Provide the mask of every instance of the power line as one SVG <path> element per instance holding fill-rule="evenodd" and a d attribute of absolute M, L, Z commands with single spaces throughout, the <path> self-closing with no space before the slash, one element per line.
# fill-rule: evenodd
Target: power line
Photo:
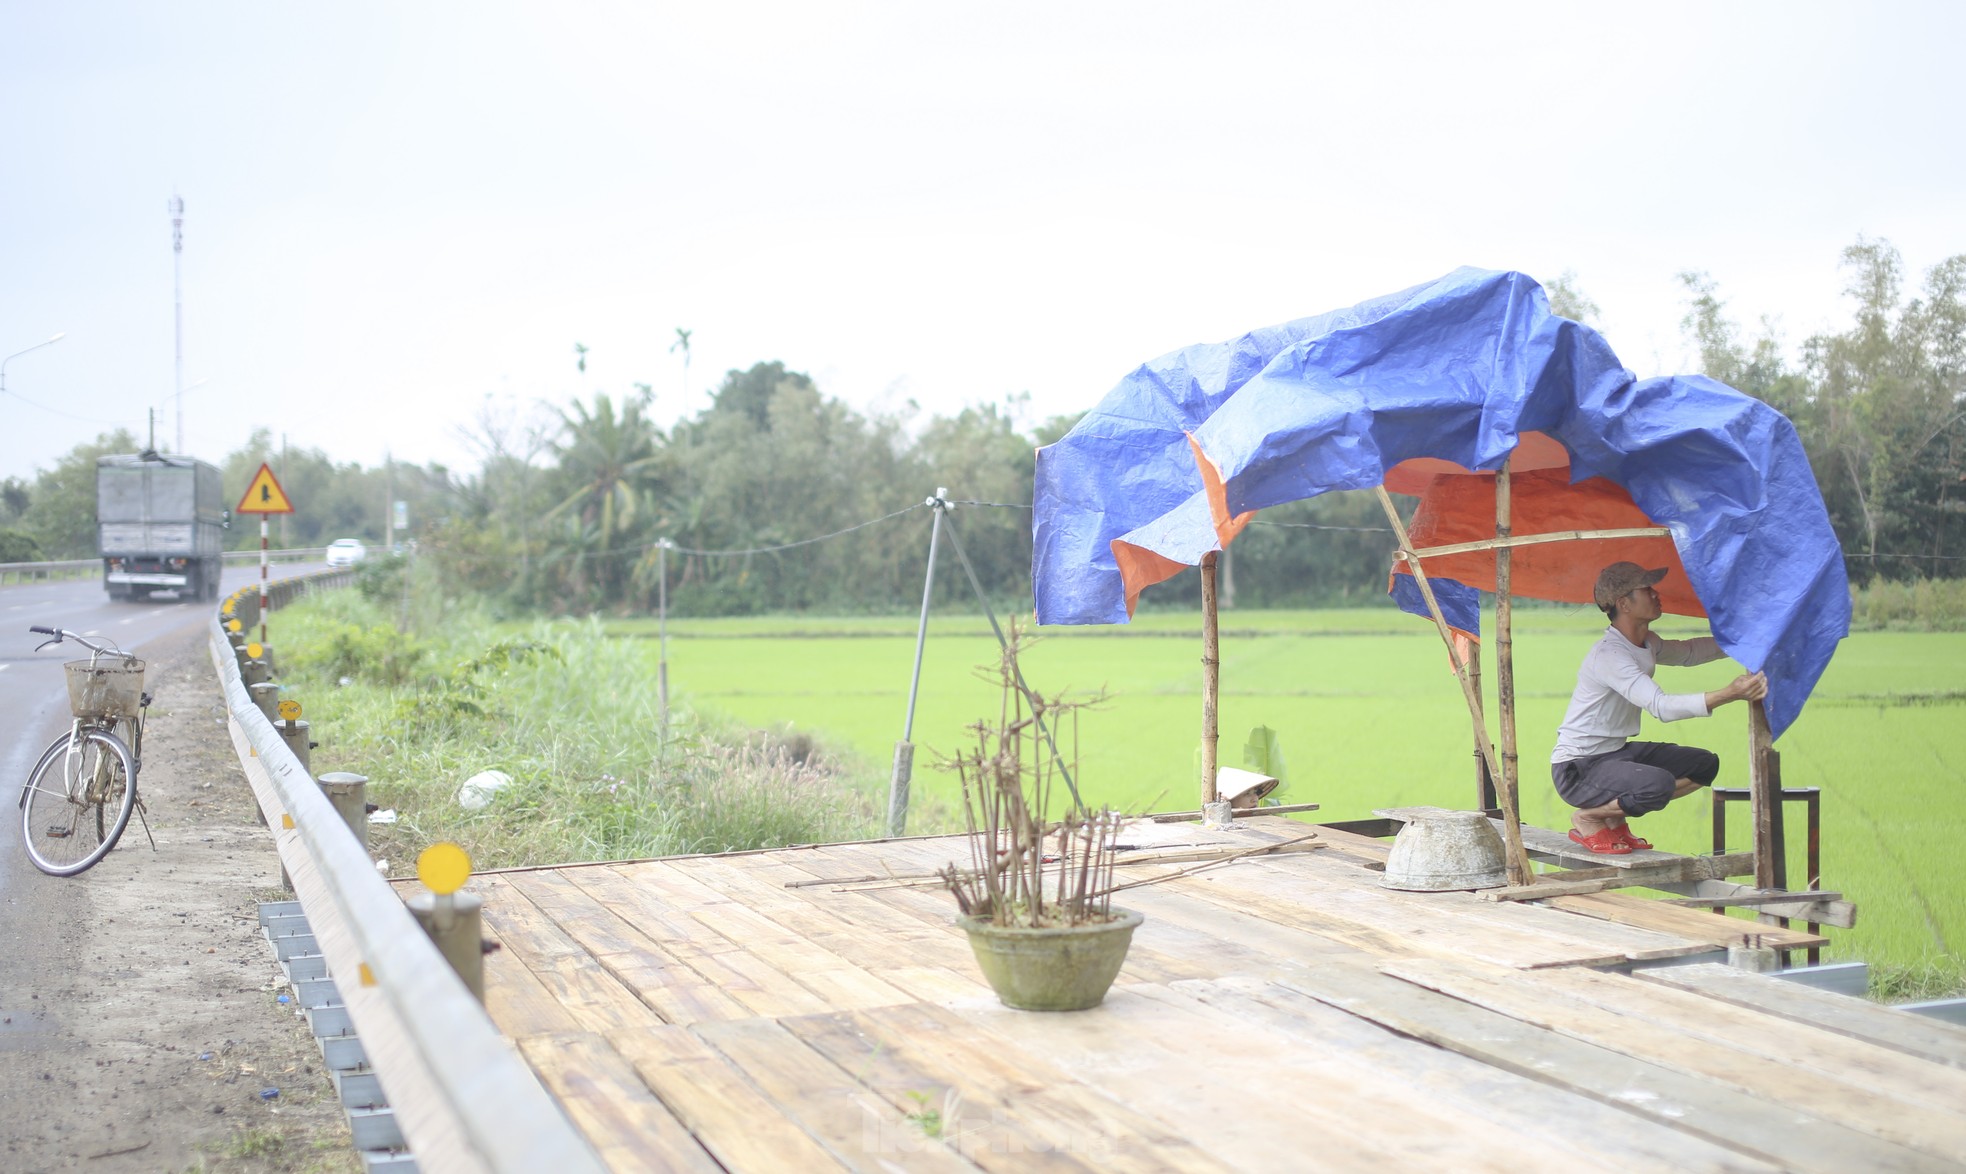
<path fill-rule="evenodd" d="M 1249 525 L 1304 529 L 1323 531 L 1371 533 L 1394 533 L 1390 528 L 1374 526 L 1347 526 L 1304 523 L 1295 523 L 1252 519 Z"/>
<path fill-rule="evenodd" d="M 923 508 L 927 508 L 926 503 L 919 503 L 827 534 L 772 546 L 726 550 L 704 550 L 671 545 L 670 549 L 686 554 L 709 557 L 737 557 L 776 552 L 818 543 L 885 522 Z M 648 544 L 639 549 L 652 549 L 654 544 Z"/>
<path fill-rule="evenodd" d="M 5 390 L 5 394 L 29 406 L 63 417 L 81 422 L 105 425 L 133 427 L 139 422 L 128 419 L 105 419 L 75 414 L 35 402 L 11 390 Z"/>
<path fill-rule="evenodd" d="M 1940 561 L 1966 561 L 1966 556 L 1953 556 L 1922 554 L 1905 554 L 1850 552 L 1845 551 L 1844 557 L 1854 559 L 1898 559 Z"/>

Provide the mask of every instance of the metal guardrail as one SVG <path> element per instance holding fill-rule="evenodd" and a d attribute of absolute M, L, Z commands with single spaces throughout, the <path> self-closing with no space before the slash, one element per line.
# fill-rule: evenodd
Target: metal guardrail
<path fill-rule="evenodd" d="M 433 945 L 325 795 L 251 698 L 217 616 L 210 625 L 209 644 L 228 704 L 242 763 L 260 796 L 283 863 L 420 1170 L 600 1172 L 602 1163 Z M 315 584 L 350 577 L 346 570 L 271 583 L 268 603 L 275 609 Z M 247 624 L 258 623 L 257 587 L 230 596 L 234 616 Z"/>
<path fill-rule="evenodd" d="M 103 566 L 102 558 L 33 562 L 0 563 L 0 586 L 10 582 L 50 581 L 91 577 L 101 573 Z M 269 560 L 274 562 L 318 561 L 325 558 L 326 547 L 292 548 L 269 551 Z M 222 552 L 221 559 L 226 566 L 256 565 L 259 555 L 258 550 Z"/>
<path fill-rule="evenodd" d="M 103 566 L 101 558 L 47 562 L 13 563 L 0 563 L 0 585 L 8 582 L 10 578 L 15 582 L 40 581 L 87 577 L 88 575 L 101 573 Z"/>

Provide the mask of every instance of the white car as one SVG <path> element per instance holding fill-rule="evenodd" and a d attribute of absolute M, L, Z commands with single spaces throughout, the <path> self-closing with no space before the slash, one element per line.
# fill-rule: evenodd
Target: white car
<path fill-rule="evenodd" d="M 326 549 L 326 561 L 328 566 L 333 567 L 351 566 L 362 561 L 366 554 L 366 549 L 360 541 L 350 538 L 333 541 Z"/>

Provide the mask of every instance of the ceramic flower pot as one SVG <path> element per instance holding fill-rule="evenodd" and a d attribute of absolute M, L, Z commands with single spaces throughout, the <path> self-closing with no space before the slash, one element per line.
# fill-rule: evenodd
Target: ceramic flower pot
<path fill-rule="evenodd" d="M 967 931 L 978 965 L 1002 1002 L 1013 1008 L 1038 1011 L 1067 1011 L 1088 1009 L 1101 1003 L 1123 964 L 1134 931 L 1145 919 L 1139 913 L 1114 907 L 1112 921 L 1071 927 L 1037 928 L 999 927 L 981 915 L 957 917 L 957 922 Z"/>

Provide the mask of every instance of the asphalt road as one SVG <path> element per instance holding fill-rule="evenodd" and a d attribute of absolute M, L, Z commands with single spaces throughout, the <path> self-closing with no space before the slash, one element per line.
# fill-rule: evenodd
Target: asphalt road
<path fill-rule="evenodd" d="M 26 859 L 19 840 L 16 793 L 40 753 L 68 725 L 67 694 L 60 664 L 88 653 L 69 643 L 35 652 L 43 638 L 26 631 L 32 625 L 65 628 L 140 653 L 148 644 L 207 622 L 216 604 L 155 598 L 139 602 L 111 602 L 98 579 L 0 586 L 0 794 L 7 801 L 0 805 L 0 957 L 16 945 L 15 920 L 30 911 L 33 892 L 86 882 L 86 876 L 65 882 L 41 876 Z M 225 593 L 259 579 L 258 566 L 227 568 L 222 582 Z M 319 568 L 305 563 L 275 566 L 274 576 L 285 577 Z"/>

